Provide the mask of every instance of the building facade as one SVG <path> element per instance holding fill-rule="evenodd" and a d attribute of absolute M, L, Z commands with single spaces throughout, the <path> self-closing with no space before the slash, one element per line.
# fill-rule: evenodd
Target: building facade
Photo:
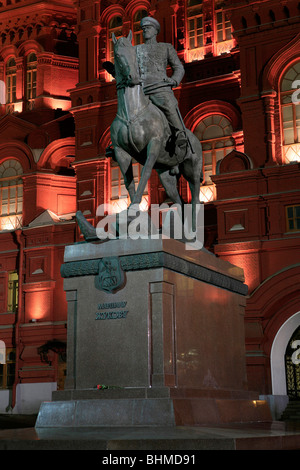
<path fill-rule="evenodd" d="M 140 20 L 145 16 L 153 16 L 162 24 L 158 41 L 172 43 L 185 67 L 184 80 L 174 91 L 185 123 L 202 143 L 204 180 L 200 192 L 205 211 L 205 247 L 220 257 L 243 268 L 249 289 L 245 317 L 248 387 L 270 398 L 278 414 L 289 398 L 300 398 L 300 374 L 292 345 L 300 336 L 300 94 L 297 90 L 300 85 L 300 3 L 294 0 L 237 1 L 199 0 L 124 0 L 117 3 L 112 0 L 43 1 L 31 0 L 3 0 L 0 9 L 0 83 L 2 87 L 0 126 L 0 339 L 6 360 L 1 366 L 0 411 L 36 412 L 41 401 L 51 398 L 51 390 L 64 387 L 67 312 L 60 269 L 65 245 L 82 240 L 73 216 L 79 209 L 92 224 L 97 224 L 97 206 L 109 202 L 113 212 L 127 208 L 128 198 L 119 168 L 105 153 L 110 143 L 110 125 L 117 112 L 116 83 L 103 67 L 103 61 L 113 60 L 112 33 L 117 37 L 133 32 L 133 45 L 142 43 Z M 143 195 L 144 208 L 167 201 L 166 195 L 154 172 Z M 190 202 L 190 193 L 186 181 L 179 179 L 179 189 L 184 201 Z M 140 165 L 134 164 L 134 176 L 139 181 Z"/>
<path fill-rule="evenodd" d="M 63 384 L 65 363 L 66 315 L 66 304 L 60 272 L 60 266 L 63 259 L 64 245 L 75 240 L 75 227 L 72 218 L 76 209 L 76 177 L 71 164 L 75 157 L 75 138 L 74 119 L 70 112 L 71 102 L 68 89 L 74 87 L 78 80 L 78 46 L 75 32 L 77 19 L 73 3 L 69 1 L 57 2 L 15 1 L 6 0 L 0 6 L 1 29 L 0 66 L 0 83 L 2 87 L 0 127 L 0 207 L 0 317 L 1 339 L 4 351 L 1 368 L 0 401 L 1 412 L 27 413 L 35 410 L 41 397 L 50 397 L 51 389 Z"/>

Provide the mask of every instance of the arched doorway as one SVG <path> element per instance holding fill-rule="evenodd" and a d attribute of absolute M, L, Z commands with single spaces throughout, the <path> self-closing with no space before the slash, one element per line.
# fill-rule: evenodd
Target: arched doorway
<path fill-rule="evenodd" d="M 276 335 L 273 342 L 270 355 L 271 363 L 272 392 L 273 395 L 288 395 L 286 368 L 285 358 L 288 346 L 294 337 L 294 333 L 300 328 L 300 312 L 298 312 L 291 317 L 281 326 Z"/>
<path fill-rule="evenodd" d="M 298 327 L 292 335 L 289 341 L 286 349 L 285 358 L 286 383 L 287 387 L 287 394 L 290 400 L 300 400 L 300 362 L 299 358 L 300 352 L 300 327 Z"/>

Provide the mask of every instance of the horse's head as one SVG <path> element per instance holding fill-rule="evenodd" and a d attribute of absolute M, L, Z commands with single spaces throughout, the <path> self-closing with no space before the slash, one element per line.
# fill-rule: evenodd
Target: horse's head
<path fill-rule="evenodd" d="M 113 33 L 112 37 L 114 48 L 115 68 L 116 80 L 119 87 L 124 86 L 128 86 L 132 87 L 141 83 L 137 62 L 136 51 L 134 47 L 131 42 L 132 40 L 132 33 L 131 30 L 127 37 L 122 37 L 117 40 Z"/>

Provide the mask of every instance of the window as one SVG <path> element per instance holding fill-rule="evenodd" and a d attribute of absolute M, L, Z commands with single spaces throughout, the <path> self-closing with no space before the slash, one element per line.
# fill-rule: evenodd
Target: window
<path fill-rule="evenodd" d="M 16 159 L 11 159 L 3 162 L 0 166 L 0 231 L 9 230 L 14 230 L 22 226 L 23 193 L 23 183 L 21 177 L 23 170 L 21 165 Z"/>
<path fill-rule="evenodd" d="M 0 364 L 2 364 L 6 363 L 6 346 L 3 340 L 0 340 Z"/>
<path fill-rule="evenodd" d="M 10 272 L 8 276 L 8 300 L 7 311 L 10 312 L 16 312 L 18 305 L 18 273 L 14 272 Z"/>
<path fill-rule="evenodd" d="M 230 21 L 227 18 L 223 10 L 218 10 L 220 11 L 216 11 L 216 16 L 215 14 L 216 20 L 216 26 L 217 42 L 228 41 L 226 40 L 231 40 L 231 33 L 232 29 Z"/>
<path fill-rule="evenodd" d="M 298 62 L 289 68 L 283 77 L 281 84 L 281 91 L 280 95 L 281 99 L 281 111 L 282 133 L 282 139 L 283 159 L 284 163 L 289 163 L 293 161 L 300 161 L 300 92 L 297 94 L 297 88 L 300 78 L 300 62 Z"/>
<path fill-rule="evenodd" d="M 290 206 L 286 207 L 286 211 L 287 231 L 289 232 L 300 231 L 300 205 L 296 205 L 294 206 Z"/>
<path fill-rule="evenodd" d="M 37 71 L 37 58 L 35 53 L 32 53 L 28 55 L 27 59 L 26 82 L 26 91 L 27 109 L 30 110 L 34 108 L 34 100 L 36 97 L 36 93 Z"/>
<path fill-rule="evenodd" d="M 149 15 L 148 14 L 147 10 L 142 9 L 137 11 L 134 15 L 133 20 L 133 43 L 134 45 L 138 45 L 143 43 L 143 37 L 142 30 L 140 25 L 140 21 L 145 17 Z"/>
<path fill-rule="evenodd" d="M 299 400 L 300 396 L 300 364 L 295 362 L 293 358 L 294 355 L 297 350 L 294 346 L 294 342 L 298 342 L 300 339 L 300 326 L 294 332 L 288 343 L 285 354 L 285 368 L 286 376 L 287 394 L 290 400 Z"/>
<path fill-rule="evenodd" d="M 187 0 L 186 21 L 186 34 L 187 40 L 186 61 L 189 62 L 203 59 L 207 53 L 213 52 L 216 55 L 224 54 L 230 52 L 234 46 L 234 40 L 232 37 L 232 26 L 229 20 L 227 19 L 226 14 L 223 10 L 223 0 L 215 0 L 215 2 L 209 2 L 215 5 L 211 5 L 212 11 L 207 11 L 205 25 L 204 24 L 202 4 L 204 0 Z"/>
<path fill-rule="evenodd" d="M 188 45 L 188 49 L 190 50 L 198 48 L 203 47 L 204 43 L 203 32 L 203 24 L 202 5 L 202 1 L 196 0 L 188 0 L 187 9 L 187 27 Z"/>
<path fill-rule="evenodd" d="M 7 102 L 6 110 L 10 113 L 14 111 L 14 104 L 16 101 L 16 63 L 14 58 L 10 58 L 12 59 L 9 59 L 6 65 L 6 104 Z"/>
<path fill-rule="evenodd" d="M 6 352 L 6 363 L 4 364 L 0 364 L 0 389 L 7 389 L 12 388 L 15 378 L 15 350 L 7 347 Z"/>
<path fill-rule="evenodd" d="M 235 148 L 234 141 L 231 136 L 233 131 L 230 121 L 222 115 L 215 114 L 205 118 L 199 123 L 194 132 L 195 134 L 201 142 L 203 151 L 203 173 L 204 177 L 200 192 L 200 201 L 207 202 L 214 200 L 215 196 L 215 188 L 211 179 L 211 175 L 216 174 L 217 163 L 221 160 L 230 152 Z"/>
<path fill-rule="evenodd" d="M 122 36 L 122 28 L 123 24 L 121 16 L 115 16 L 109 21 L 108 28 L 108 60 L 112 62 L 114 62 L 113 44 L 112 37 L 112 36 L 114 32 L 116 38 L 118 38 Z"/>
<path fill-rule="evenodd" d="M 234 46 L 234 40 L 232 36 L 232 27 L 231 23 L 227 18 L 226 14 L 223 10 L 220 0 L 216 2 L 215 19 L 215 54 L 218 55 L 229 53 Z"/>
<path fill-rule="evenodd" d="M 124 179 L 120 169 L 117 163 L 112 160 L 111 161 L 110 175 L 111 183 L 111 190 L 110 203 L 114 208 L 114 212 L 118 213 L 122 210 L 126 210 L 130 202 L 130 199 L 127 190 L 125 186 Z M 133 161 L 133 175 L 136 187 L 137 188 L 138 183 L 140 179 L 142 167 L 139 163 Z M 145 211 L 148 207 L 148 184 L 146 186 L 142 200 L 141 206 Z"/>

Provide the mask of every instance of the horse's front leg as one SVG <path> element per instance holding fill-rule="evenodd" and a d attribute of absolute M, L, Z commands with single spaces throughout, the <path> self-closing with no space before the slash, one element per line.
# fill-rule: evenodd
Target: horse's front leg
<path fill-rule="evenodd" d="M 120 168 L 121 172 L 123 176 L 125 185 L 130 197 L 131 202 L 133 201 L 135 194 L 135 186 L 133 174 L 132 162 L 132 158 L 125 150 L 120 147 L 115 147 L 115 157 Z"/>
<path fill-rule="evenodd" d="M 141 176 L 135 195 L 132 201 L 131 205 L 136 204 L 140 204 L 144 191 L 149 179 L 150 179 L 152 170 L 158 157 L 161 150 L 161 145 L 162 139 L 156 138 L 152 138 L 147 147 L 147 158 L 145 163 L 142 169 Z"/>

